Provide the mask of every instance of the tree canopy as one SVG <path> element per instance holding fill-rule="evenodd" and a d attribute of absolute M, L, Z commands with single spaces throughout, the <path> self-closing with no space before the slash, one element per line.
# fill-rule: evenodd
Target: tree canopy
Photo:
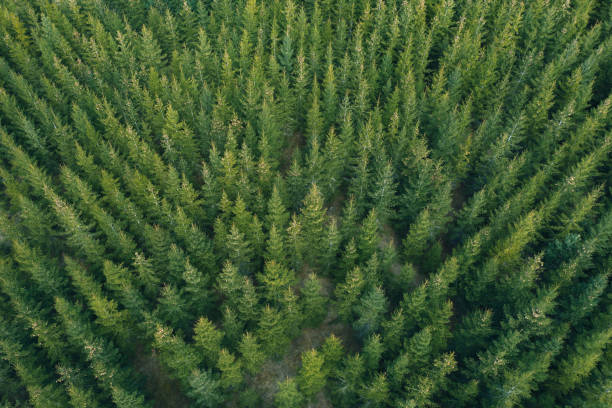
<path fill-rule="evenodd" d="M 609 407 L 612 372 L 612 2 L 603 0 L 212 0 L 3 0 L 0 5 L 0 407 L 311 407 Z"/>

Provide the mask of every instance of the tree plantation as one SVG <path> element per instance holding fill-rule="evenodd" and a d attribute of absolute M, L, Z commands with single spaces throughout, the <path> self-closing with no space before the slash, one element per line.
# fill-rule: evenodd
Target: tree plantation
<path fill-rule="evenodd" d="M 605 0 L 0 0 L 0 408 L 328 407 L 451 408 L 609 408 L 612 400 L 612 2 Z"/>

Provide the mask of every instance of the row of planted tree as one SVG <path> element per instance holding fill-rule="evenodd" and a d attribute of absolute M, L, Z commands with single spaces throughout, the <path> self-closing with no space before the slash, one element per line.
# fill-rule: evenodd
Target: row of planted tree
<path fill-rule="evenodd" d="M 179 385 L 173 392 L 193 407 L 239 406 L 442 407 L 608 407 L 612 373 L 612 300 L 609 283 L 612 243 L 611 164 L 612 6 L 605 1 L 584 0 L 488 1 L 276 1 L 6 0 L 0 7 L 0 274 L 0 403 L 7 407 L 131 407 L 172 406 L 151 383 L 152 373 L 141 365 L 143 357 L 161 362 L 164 381 Z M 311 348 L 299 352 L 297 367 L 286 363 L 307 331 L 327 334 Z M 285 368 L 270 387 L 261 383 L 274 363 Z"/>

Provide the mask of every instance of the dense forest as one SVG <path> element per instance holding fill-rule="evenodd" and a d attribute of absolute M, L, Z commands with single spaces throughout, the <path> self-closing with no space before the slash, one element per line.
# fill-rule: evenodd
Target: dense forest
<path fill-rule="evenodd" d="M 605 0 L 4 0 L 0 1 L 0 406 L 4 408 L 311 407 L 610 408 L 612 397 L 612 2 Z"/>

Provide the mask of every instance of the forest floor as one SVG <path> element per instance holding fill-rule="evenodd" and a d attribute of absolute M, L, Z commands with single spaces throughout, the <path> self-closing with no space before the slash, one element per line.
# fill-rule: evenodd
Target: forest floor
<path fill-rule="evenodd" d="M 134 365 L 137 369 L 138 373 L 143 375 L 146 379 L 146 388 L 154 398 L 155 402 L 154 408 L 182 408 L 190 406 L 190 400 L 180 391 L 181 387 L 178 381 L 170 378 L 154 353 L 149 353 L 140 346 L 137 346 L 135 354 Z"/>
<path fill-rule="evenodd" d="M 355 353 L 358 349 L 358 343 L 350 326 L 337 320 L 337 313 L 336 308 L 330 305 L 328 314 L 322 324 L 314 328 L 303 328 L 301 332 L 292 342 L 284 356 L 277 360 L 268 360 L 256 376 L 250 379 L 251 386 L 257 390 L 263 401 L 265 406 L 272 406 L 274 396 L 278 390 L 278 383 L 289 377 L 295 377 L 301 364 L 301 354 L 306 351 L 320 347 L 326 339 L 332 334 L 340 339 L 346 351 Z M 321 391 L 308 406 L 317 407 L 332 407 L 331 403 Z M 326 285 L 323 281 L 324 291 Z"/>

